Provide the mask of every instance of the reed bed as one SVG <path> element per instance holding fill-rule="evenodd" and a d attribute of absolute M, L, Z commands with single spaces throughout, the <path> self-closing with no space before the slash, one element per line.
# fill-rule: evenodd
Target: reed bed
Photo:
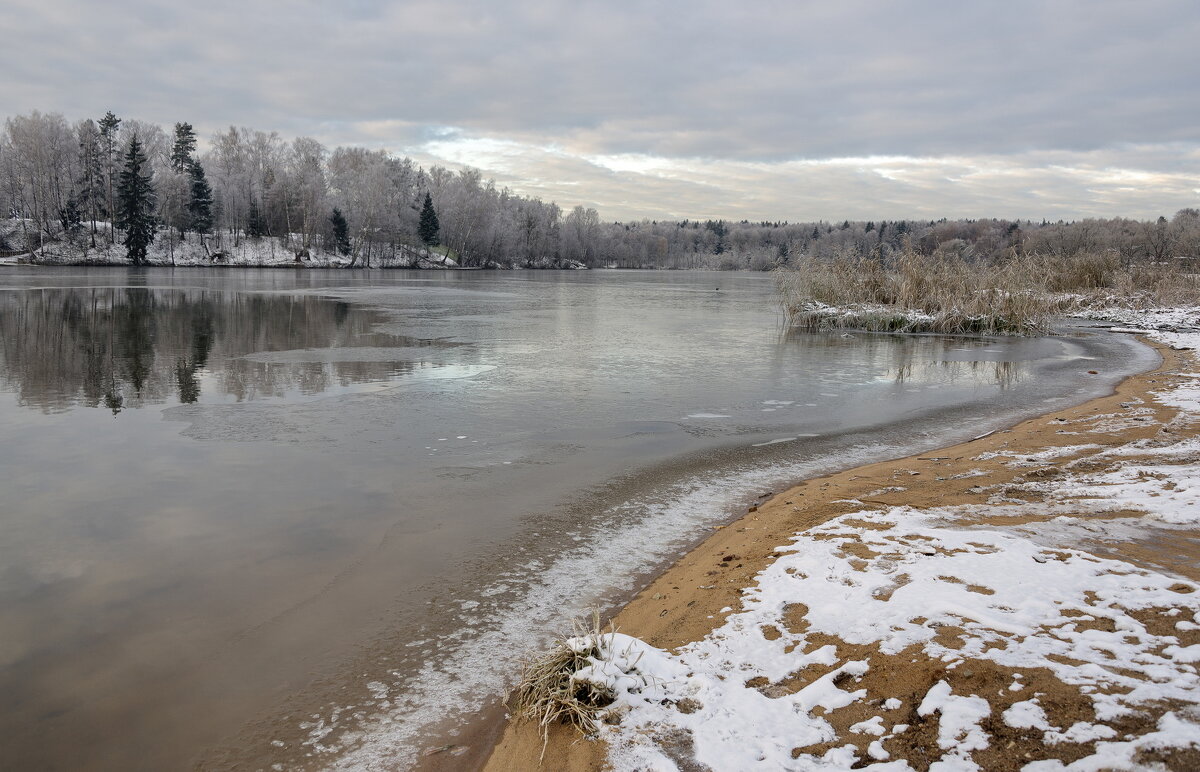
<path fill-rule="evenodd" d="M 954 254 L 923 255 L 910 248 L 887 258 L 844 253 L 827 260 L 805 258 L 778 273 L 781 300 L 791 327 L 808 330 L 853 329 L 877 332 L 927 332 L 949 334 L 1044 334 L 1054 316 L 1100 307 L 1131 307 L 1200 305 L 1200 285 L 1189 261 L 1176 260 L 1123 265 L 1116 253 L 1083 253 L 1072 256 L 1012 255 L 1000 262 L 979 262 Z"/>

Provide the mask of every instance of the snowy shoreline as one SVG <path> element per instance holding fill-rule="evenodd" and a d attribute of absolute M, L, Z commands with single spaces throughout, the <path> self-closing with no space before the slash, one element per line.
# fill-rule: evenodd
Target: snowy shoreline
<path fill-rule="evenodd" d="M 854 483 L 832 483 L 843 494 L 814 508 L 812 487 L 785 492 L 733 530 L 751 532 L 773 518 L 810 520 L 760 543 L 705 545 L 654 584 L 616 619 L 625 630 L 639 636 L 596 640 L 604 652 L 580 678 L 615 698 L 596 732 L 602 743 L 576 743 L 576 733 L 553 730 L 545 768 L 684 769 L 699 764 L 712 769 L 977 769 L 1189 769 L 1200 740 L 1196 703 L 1200 693 L 1200 593 L 1186 563 L 1160 556 L 1190 541 L 1200 523 L 1200 365 L 1188 350 L 1200 346 L 1200 333 L 1158 332 L 1196 326 L 1200 313 L 1177 310 L 1107 317 L 1142 331 L 1179 360 L 1171 367 L 1125 381 L 1119 395 L 1050 414 L 981 442 L 966 443 L 973 455 L 952 459 L 953 451 L 889 464 L 891 484 L 851 494 Z M 513 724 L 489 766 L 500 770 L 542 744 L 529 725 Z M 730 580 L 738 589 L 731 600 L 707 602 L 730 567 L 753 566 Z M 683 636 L 665 630 L 659 618 L 692 630 Z"/>
<path fill-rule="evenodd" d="M 149 246 L 144 267 L 326 268 L 330 269 L 349 268 L 449 270 L 506 269 L 492 260 L 478 266 L 462 266 L 453 258 L 451 250 L 403 245 L 372 255 L 370 259 L 356 259 L 315 247 L 297 247 L 304 243 L 300 234 L 293 234 L 290 239 L 279 236 L 250 237 L 243 235 L 236 239 L 228 235 L 199 237 L 191 233 L 182 239 L 163 230 Z M 32 251 L 0 253 L 0 266 L 89 267 L 135 267 L 121 243 L 108 244 L 106 235 L 101 234 L 92 247 L 85 236 L 78 242 L 51 242 Z M 530 258 L 512 268 L 579 270 L 587 267 L 574 259 Z M 4 234 L 0 231 L 0 243 L 4 243 Z"/>

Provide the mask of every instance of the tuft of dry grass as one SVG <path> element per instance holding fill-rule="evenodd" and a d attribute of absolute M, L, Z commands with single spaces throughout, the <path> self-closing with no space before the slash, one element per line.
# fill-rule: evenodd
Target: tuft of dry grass
<path fill-rule="evenodd" d="M 611 624 L 607 633 L 602 630 L 599 612 L 594 610 L 589 622 L 573 621 L 573 634 L 556 640 L 549 651 L 529 659 L 524 663 L 521 680 L 509 694 L 509 703 L 519 718 L 536 721 L 542 730 L 544 740 L 548 740 L 549 726 L 554 723 L 566 723 L 586 734 L 595 733 L 597 720 L 602 710 L 614 701 L 615 694 L 590 681 L 575 678 L 576 673 L 604 658 L 605 650 L 611 648 L 612 636 L 617 630 Z"/>

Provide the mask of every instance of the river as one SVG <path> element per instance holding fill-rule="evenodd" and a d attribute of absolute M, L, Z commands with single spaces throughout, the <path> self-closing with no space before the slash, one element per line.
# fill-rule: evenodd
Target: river
<path fill-rule="evenodd" d="M 683 551 L 766 492 L 813 474 L 962 439 L 1109 390 L 1122 376 L 1152 366 L 1155 355 L 1124 337 L 1076 326 L 1038 339 L 786 333 L 769 276 L 743 273 L 580 271 L 470 272 L 23 268 L 0 271 L 0 767 L 24 770 L 147 770 L 253 768 L 406 768 L 430 745 L 450 744 L 503 689 L 518 657 L 592 606 L 611 608 Z"/>

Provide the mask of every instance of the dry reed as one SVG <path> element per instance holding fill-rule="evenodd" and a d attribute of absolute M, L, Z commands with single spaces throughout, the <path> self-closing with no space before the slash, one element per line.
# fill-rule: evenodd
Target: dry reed
<path fill-rule="evenodd" d="M 827 260 L 805 258 L 778 274 L 782 302 L 791 327 L 811 330 L 852 328 L 880 332 L 929 332 L 955 334 L 1037 334 L 1046 331 L 1053 315 L 1106 306 L 1168 306 L 1200 303 L 1200 286 L 1190 266 L 1178 260 L 1161 263 L 1145 262 L 1124 266 L 1116 253 L 1082 253 L 1068 257 L 1033 254 L 1013 254 L 1004 260 L 990 263 L 975 262 L 954 253 L 922 255 L 910 247 L 887 259 L 842 252 Z"/>

